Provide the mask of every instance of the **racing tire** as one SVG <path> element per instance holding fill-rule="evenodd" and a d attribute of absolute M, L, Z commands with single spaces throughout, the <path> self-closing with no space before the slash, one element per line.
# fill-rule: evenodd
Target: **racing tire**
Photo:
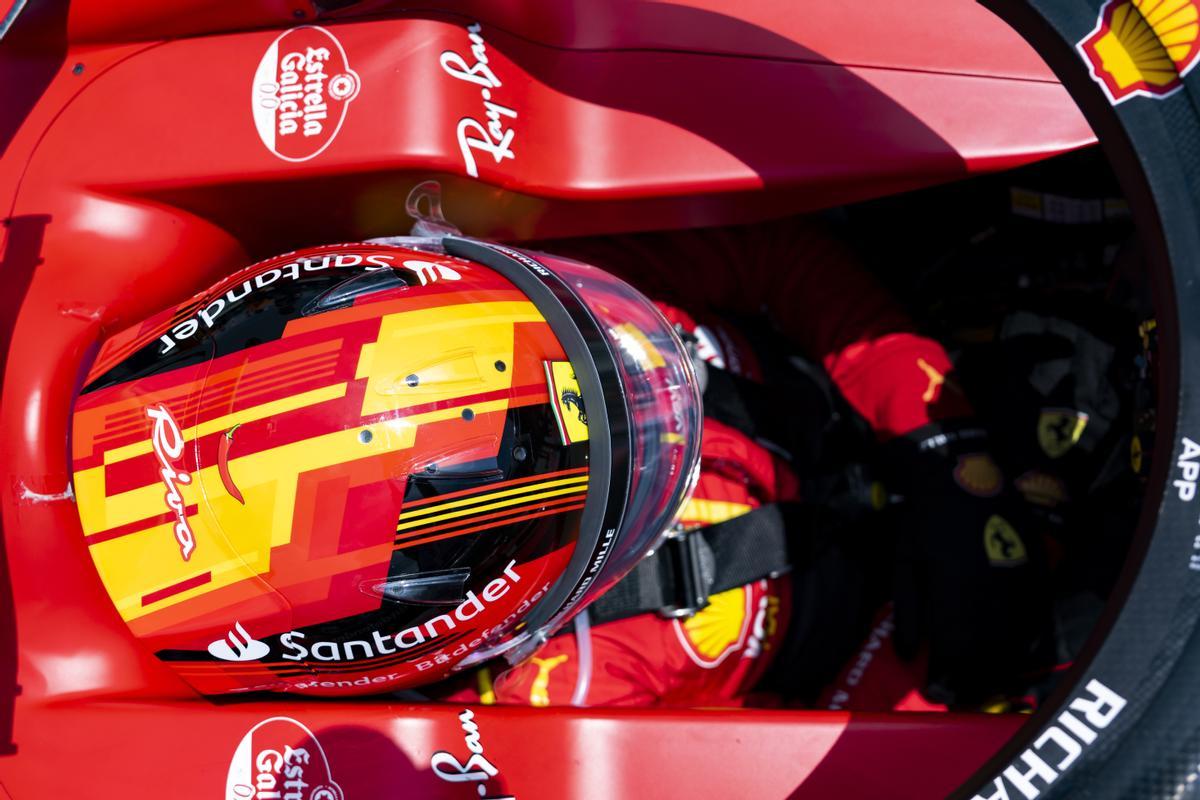
<path fill-rule="evenodd" d="M 1200 585 L 1200 508 L 1195 485 L 1200 436 L 1200 108 L 1200 71 L 1188 74 L 1198 57 L 1194 51 L 1177 87 L 1163 96 L 1127 96 L 1114 103 L 1095 76 L 1077 44 L 1090 37 L 1111 0 L 1030 0 L 1021 3 L 981 0 L 1032 44 L 1061 80 L 1091 124 L 1130 205 L 1150 270 L 1159 333 L 1158 424 L 1144 506 L 1123 570 L 1104 613 L 1078 659 L 1052 695 L 1007 744 L 951 797 L 956 798 L 1181 798 L 1195 795 L 1200 769 Z"/>

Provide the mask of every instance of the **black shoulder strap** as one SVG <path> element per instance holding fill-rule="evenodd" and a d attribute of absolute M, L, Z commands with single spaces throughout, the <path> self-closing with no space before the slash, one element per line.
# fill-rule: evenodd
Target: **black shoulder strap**
<path fill-rule="evenodd" d="M 725 522 L 673 536 L 651 555 L 641 561 L 636 568 L 588 608 L 591 622 L 598 624 L 649 612 L 671 617 L 690 616 L 706 606 L 711 595 L 789 571 L 795 546 L 787 533 L 804 525 L 799 518 L 809 508 L 795 502 L 764 505 Z"/>

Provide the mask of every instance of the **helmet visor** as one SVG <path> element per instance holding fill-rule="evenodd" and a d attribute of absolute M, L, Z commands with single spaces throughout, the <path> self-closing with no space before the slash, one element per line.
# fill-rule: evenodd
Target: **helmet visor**
<path fill-rule="evenodd" d="M 521 660 L 576 613 L 605 592 L 662 541 L 690 495 L 698 474 L 702 413 L 700 394 L 689 354 L 675 330 L 652 303 L 633 287 L 600 269 L 568 259 L 457 238 L 445 239 L 447 251 L 485 264 L 501 272 L 532 299 L 564 345 L 573 373 L 569 388 L 562 390 L 548 374 L 564 429 L 583 423 L 589 442 L 591 479 L 576 550 L 562 578 L 532 612 L 508 659 Z"/>

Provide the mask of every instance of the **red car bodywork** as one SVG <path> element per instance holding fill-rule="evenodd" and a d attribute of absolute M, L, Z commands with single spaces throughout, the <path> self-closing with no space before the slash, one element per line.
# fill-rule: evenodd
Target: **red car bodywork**
<path fill-rule="evenodd" d="M 4 218 L 0 302 L 0 492 L 5 563 L 0 569 L 0 797 L 287 797 L 310 798 L 419 796 L 928 797 L 944 794 L 972 773 L 1023 722 L 1019 716 L 851 715 L 839 712 L 478 708 L 404 704 L 387 697 L 340 703 L 300 699 L 215 703 L 198 696 L 133 640 L 104 591 L 85 548 L 70 490 L 67 437 L 73 396 L 100 339 L 185 297 L 255 259 L 304 245 L 407 232 L 404 196 L 421 179 L 442 182 L 447 215 L 470 234 L 515 239 L 744 221 L 845 203 L 1031 162 L 1094 141 L 1067 94 L 1029 46 L 989 12 L 964 0 L 900 3 L 638 2 L 445 1 L 436 12 L 391 12 L 386 3 L 364 3 L 322 15 L 304 0 L 76 1 L 27 8 L 0 46 L 0 195 Z M 287 27 L 320 25 L 283 41 L 336 42 L 339 85 L 324 81 L 325 110 L 299 116 L 313 134 L 282 145 L 285 93 L 256 84 L 256 74 Z"/>

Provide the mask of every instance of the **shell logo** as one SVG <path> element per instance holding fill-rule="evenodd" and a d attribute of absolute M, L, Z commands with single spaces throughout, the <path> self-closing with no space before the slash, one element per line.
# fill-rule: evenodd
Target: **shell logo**
<path fill-rule="evenodd" d="M 683 621 L 674 620 L 676 635 L 685 652 L 696 665 L 706 669 L 713 669 L 744 644 L 751 620 L 752 614 L 750 594 L 745 587 L 739 587 L 711 596 L 707 607 Z"/>
<path fill-rule="evenodd" d="M 1003 487 L 1003 474 L 993 459 L 986 454 L 971 454 L 959 458 L 953 474 L 954 480 L 964 491 L 979 497 L 993 497 L 999 494 Z"/>
<path fill-rule="evenodd" d="M 1030 471 L 1018 478 L 1014 483 L 1018 491 L 1024 496 L 1027 501 L 1040 506 L 1052 508 L 1070 500 L 1068 491 L 1063 481 L 1058 477 L 1042 472 Z"/>
<path fill-rule="evenodd" d="M 1077 44 L 1077 49 L 1090 66 L 1092 76 L 1101 86 L 1112 103 L 1117 104 L 1137 95 L 1160 98 L 1167 97 L 1182 86 L 1182 79 L 1195 65 L 1200 52 L 1200 6 L 1199 0 L 1108 0 L 1101 8 L 1096 28 Z"/>

